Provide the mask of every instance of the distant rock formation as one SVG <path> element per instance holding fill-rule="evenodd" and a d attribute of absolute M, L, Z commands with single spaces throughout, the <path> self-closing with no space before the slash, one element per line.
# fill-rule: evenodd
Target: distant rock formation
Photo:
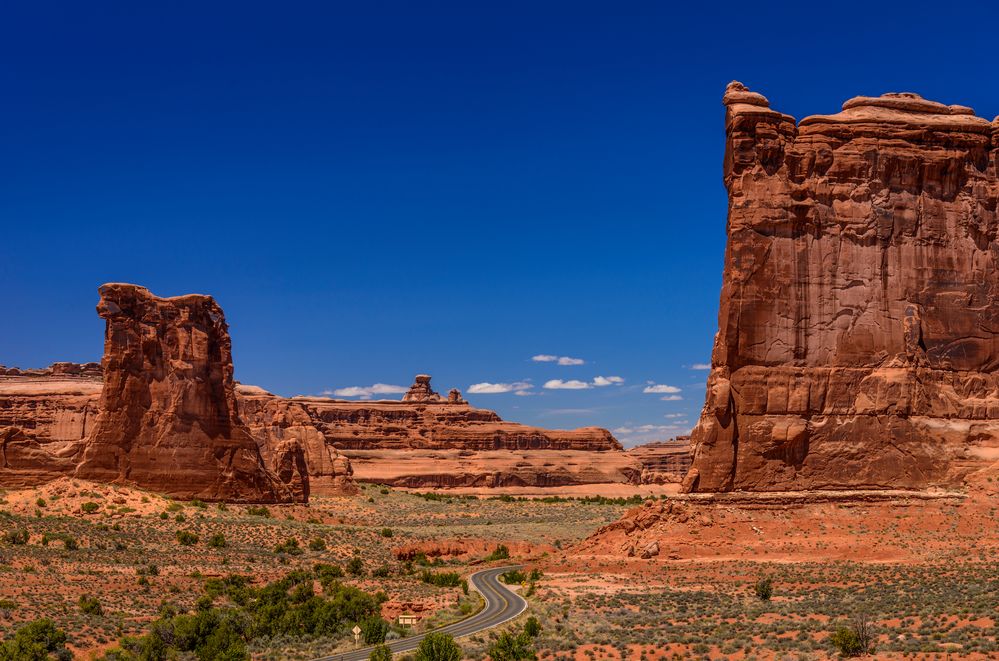
<path fill-rule="evenodd" d="M 100 287 L 99 315 L 107 321 L 103 367 L 103 384 L 98 415 L 74 476 L 98 481 L 127 483 L 180 497 L 235 502 L 287 502 L 302 497 L 301 490 L 284 484 L 264 466 L 257 444 L 238 415 L 228 329 L 222 310 L 210 296 L 192 295 L 160 299 L 141 286 L 109 283 Z"/>
<path fill-rule="evenodd" d="M 304 469 L 304 474 L 295 478 L 305 480 L 311 493 L 317 495 L 351 495 L 358 491 L 351 477 L 353 472 L 349 461 L 326 438 L 317 426 L 309 410 L 304 403 L 275 396 L 259 388 L 239 385 L 236 390 L 241 415 L 256 442 L 267 465 L 287 482 L 285 474 L 297 474 Z M 304 468 L 299 468 L 297 460 L 293 462 L 279 453 L 280 447 L 291 447 L 284 444 L 293 444 L 301 449 Z"/>
<path fill-rule="evenodd" d="M 442 401 L 442 397 L 431 388 L 431 375 L 420 374 L 415 377 L 414 382 L 402 399 L 405 402 L 438 402 Z"/>
<path fill-rule="evenodd" d="M 682 482 L 691 465 L 692 460 L 689 436 L 680 436 L 667 441 L 652 442 L 629 449 L 626 453 L 641 465 L 641 472 L 640 483 L 645 484 L 669 484 Z"/>
<path fill-rule="evenodd" d="M 927 101 L 912 93 L 853 98 L 845 103 L 840 114 L 809 116 L 796 125 L 794 118 L 771 109 L 766 98 L 732 82 L 725 93 L 727 139 L 724 168 L 729 210 L 719 321 L 703 413 L 693 433 L 694 460 L 684 484 L 688 491 L 910 488 L 955 484 L 979 460 L 999 456 L 999 242 L 999 124 L 976 116 L 970 108 Z"/>

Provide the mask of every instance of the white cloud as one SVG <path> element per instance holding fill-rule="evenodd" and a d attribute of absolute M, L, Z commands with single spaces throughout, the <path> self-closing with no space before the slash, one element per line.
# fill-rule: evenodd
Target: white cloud
<path fill-rule="evenodd" d="M 578 358 L 545 354 L 540 354 L 532 357 L 531 360 L 535 362 L 555 362 L 559 365 L 564 366 L 568 366 L 581 365 L 585 364 L 585 360 Z"/>
<path fill-rule="evenodd" d="M 643 392 L 649 394 L 660 394 L 665 393 L 672 394 L 681 392 L 680 388 L 674 386 L 662 384 L 652 384 L 647 386 L 643 390 Z"/>
<path fill-rule="evenodd" d="M 689 434 L 690 428 L 686 420 L 682 420 L 663 425 L 650 424 L 621 426 L 612 430 L 613 434 L 627 447 L 649 442 L 665 440 L 676 436 Z"/>
<path fill-rule="evenodd" d="M 474 384 L 468 387 L 467 392 L 471 394 L 497 394 L 513 392 L 517 394 L 531 394 L 525 392 L 533 387 L 532 383 L 526 382 L 500 383 L 493 383 L 485 382 Z"/>
<path fill-rule="evenodd" d="M 686 414 L 684 413 L 670 413 L 663 416 L 668 419 L 682 418 L 686 416 Z"/>
<path fill-rule="evenodd" d="M 560 379 L 554 379 L 546 382 L 543 386 L 546 389 L 567 389 L 574 390 L 587 389 L 592 387 L 590 383 L 578 380 L 572 380 L 564 381 Z"/>
<path fill-rule="evenodd" d="M 684 400 L 682 396 L 674 394 L 670 395 L 667 395 L 660 398 L 663 401 L 679 401 Z"/>
<path fill-rule="evenodd" d="M 362 399 L 371 399 L 374 395 L 393 394 L 400 394 L 408 392 L 408 388 L 396 385 L 376 383 L 370 386 L 353 386 L 323 391 L 322 395 L 334 395 L 342 397 L 358 397 Z"/>
<path fill-rule="evenodd" d="M 623 384 L 624 380 L 622 377 L 616 376 L 610 376 L 606 377 L 602 376 L 596 376 L 593 381 L 592 385 L 599 387 L 614 385 L 619 385 Z"/>
<path fill-rule="evenodd" d="M 711 370 L 711 365 L 707 363 L 696 363 L 692 365 L 691 364 L 690 369 L 695 370 Z"/>

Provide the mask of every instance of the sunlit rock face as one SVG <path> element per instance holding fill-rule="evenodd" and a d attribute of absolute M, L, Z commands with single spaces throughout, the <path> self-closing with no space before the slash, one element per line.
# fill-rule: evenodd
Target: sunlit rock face
<path fill-rule="evenodd" d="M 97 418 L 74 474 L 79 478 L 131 484 L 180 497 L 237 502 L 279 502 L 305 499 L 308 492 L 299 485 L 286 485 L 266 468 L 257 445 L 237 412 L 229 332 L 222 310 L 211 296 L 197 295 L 159 298 L 140 286 L 109 283 L 100 287 L 99 315 L 106 320 L 102 391 Z M 280 453 L 294 466 L 294 448 L 284 447 Z"/>
<path fill-rule="evenodd" d="M 912 93 L 853 98 L 837 114 L 810 116 L 799 122 L 770 108 L 767 99 L 734 82 L 726 90 L 726 149 L 723 178 L 730 198 L 719 322 L 704 408 L 693 434 L 694 461 L 684 483 L 687 491 L 784 490 L 828 488 L 918 488 L 953 485 L 983 460 L 999 459 L 999 280 L 996 276 L 999 124 L 974 115 L 972 109 L 927 101 Z"/>

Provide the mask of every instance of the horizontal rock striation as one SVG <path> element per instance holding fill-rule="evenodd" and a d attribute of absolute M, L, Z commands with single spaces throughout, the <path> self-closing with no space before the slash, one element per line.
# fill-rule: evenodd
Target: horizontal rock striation
<path fill-rule="evenodd" d="M 723 176 L 729 197 L 728 232 L 719 319 L 704 409 L 693 434 L 694 460 L 684 484 L 688 491 L 913 488 L 954 485 L 975 465 L 999 457 L 999 282 L 997 268 L 999 122 L 989 122 L 962 106 L 946 106 L 908 93 L 850 99 L 838 114 L 807 117 L 800 122 L 771 108 L 764 97 L 732 82 L 725 94 L 727 143 Z"/>

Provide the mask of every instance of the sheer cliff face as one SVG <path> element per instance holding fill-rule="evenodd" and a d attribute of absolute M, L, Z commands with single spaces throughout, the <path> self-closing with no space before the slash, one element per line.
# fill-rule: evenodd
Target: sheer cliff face
<path fill-rule="evenodd" d="M 851 99 L 839 114 L 795 120 L 770 108 L 766 99 L 733 82 L 725 94 L 727 138 L 724 177 L 729 196 L 728 234 L 719 319 L 704 409 L 693 434 L 694 462 L 684 484 L 689 491 L 768 490 L 869 487 L 910 488 L 954 484 L 979 460 L 999 457 L 999 280 L 996 276 L 999 125 L 975 116 L 970 109 L 931 102 L 909 93 Z"/>
<path fill-rule="evenodd" d="M 232 501 L 284 501 L 303 498 L 303 488 L 291 489 L 265 468 L 256 444 L 237 412 L 229 334 L 222 310 L 211 297 L 196 295 L 160 299 L 142 287 L 120 284 L 102 285 L 98 313 L 107 321 L 103 365 L 104 384 L 97 418 L 75 473 L 78 478 L 132 483 L 148 489 L 190 498 Z"/>

